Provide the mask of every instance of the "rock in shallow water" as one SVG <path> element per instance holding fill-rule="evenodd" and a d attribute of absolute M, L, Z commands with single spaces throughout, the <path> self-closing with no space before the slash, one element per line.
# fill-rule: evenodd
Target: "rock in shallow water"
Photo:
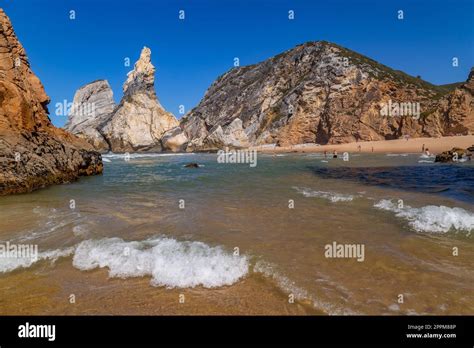
<path fill-rule="evenodd" d="M 190 163 L 188 164 L 187 164 L 183 167 L 188 168 L 199 168 L 199 164 L 197 163 Z"/>
<path fill-rule="evenodd" d="M 453 149 L 443 152 L 435 157 L 435 162 L 447 163 L 450 162 L 456 162 L 464 158 L 470 158 L 471 154 L 466 150 L 459 148 L 453 148 Z"/>

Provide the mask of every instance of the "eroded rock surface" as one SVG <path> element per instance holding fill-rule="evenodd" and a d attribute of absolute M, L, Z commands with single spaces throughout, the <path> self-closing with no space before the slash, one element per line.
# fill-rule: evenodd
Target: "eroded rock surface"
<path fill-rule="evenodd" d="M 86 139 L 97 150 L 103 152 L 110 150 L 108 142 L 101 133 L 100 130 L 110 117 L 115 107 L 115 103 L 113 97 L 113 92 L 107 80 L 99 80 L 88 84 L 77 90 L 74 97 L 72 107 L 66 124 L 64 128 L 77 136 Z"/>
<path fill-rule="evenodd" d="M 165 132 L 173 128 L 178 126 L 178 122 L 174 116 L 163 108 L 157 99 L 154 87 L 154 79 L 155 69 L 151 62 L 151 52 L 149 48 L 145 47 L 142 51 L 139 59 L 135 64 L 134 69 L 129 73 L 123 88 L 124 95 L 121 101 L 101 131 L 109 143 L 112 152 L 162 151 L 161 139 Z"/>
<path fill-rule="evenodd" d="M 435 86 L 423 80 L 389 68 L 357 53 L 331 43 L 322 41 L 303 44 L 258 64 L 235 68 L 221 76 L 210 86 L 201 102 L 182 119 L 181 126 L 189 140 L 187 151 L 214 150 L 224 146 L 239 147 L 247 143 L 251 145 L 278 144 L 283 146 L 305 143 L 334 144 L 348 142 L 396 139 L 408 135 L 412 137 L 449 135 L 474 133 L 474 118 L 472 100 L 472 77 L 462 86 L 450 92 L 443 86 Z M 384 107 L 393 111 L 398 104 L 405 115 L 383 114 Z"/>
<path fill-rule="evenodd" d="M 0 195 L 30 191 L 53 184 L 68 182 L 75 180 L 82 175 L 92 175 L 101 173 L 103 169 L 101 155 L 97 152 L 85 141 L 61 129 L 54 127 L 49 120 L 47 105 L 50 100 L 37 76 L 32 72 L 24 49 L 16 37 L 10 21 L 2 9 L 0 9 Z"/>
<path fill-rule="evenodd" d="M 163 150 L 168 151 L 176 152 L 180 152 L 185 150 L 188 143 L 188 140 L 183 130 L 179 127 L 175 127 L 165 132 L 161 139 Z"/>

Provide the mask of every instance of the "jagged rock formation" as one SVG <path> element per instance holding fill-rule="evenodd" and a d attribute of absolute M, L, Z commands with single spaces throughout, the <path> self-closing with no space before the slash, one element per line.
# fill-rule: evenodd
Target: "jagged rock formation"
<path fill-rule="evenodd" d="M 244 148 L 250 146 L 249 140 L 247 135 L 244 131 L 242 122 L 239 118 L 235 118 L 225 129 L 224 131 L 220 124 L 212 130 L 206 139 L 205 146 L 206 144 L 207 148 L 200 148 L 200 150 L 205 150 L 217 148 L 223 148 L 227 146 L 233 148 Z M 198 145 L 199 147 L 199 139 L 197 139 L 190 143 L 191 147 Z"/>
<path fill-rule="evenodd" d="M 163 150 L 168 151 L 177 152 L 181 152 L 185 150 L 188 143 L 188 139 L 183 131 L 180 127 L 176 127 L 171 129 L 164 133 L 161 139 L 162 147 Z"/>
<path fill-rule="evenodd" d="M 89 144 L 63 130 L 55 128 L 49 120 L 47 105 L 50 101 L 40 81 L 34 74 L 31 69 L 24 49 L 16 37 L 9 19 L 1 8 L 0 10 L 0 195 L 15 193 L 26 192 L 52 184 L 68 182 L 76 179 L 82 175 L 94 175 L 102 172 L 102 164 L 101 155 L 93 150 Z"/>
<path fill-rule="evenodd" d="M 154 87 L 154 77 L 155 69 L 151 62 L 151 52 L 149 48 L 145 47 L 142 51 L 139 59 L 135 64 L 134 69 L 129 73 L 126 81 L 123 87 L 123 98 L 101 131 L 109 143 L 111 152 L 162 151 L 161 138 L 166 131 L 178 126 L 178 122 L 174 116 L 163 108 L 157 99 Z"/>
<path fill-rule="evenodd" d="M 471 83 L 460 87 L 449 96 L 445 96 L 447 88 L 434 85 L 387 67 L 359 54 L 331 43 L 321 41 L 303 44 L 258 64 L 233 69 L 217 79 L 209 88 L 202 101 L 183 118 L 180 125 L 190 140 L 186 151 L 214 150 L 224 146 L 235 147 L 276 143 L 282 146 L 303 143 L 332 144 L 359 141 L 394 139 L 407 135 L 415 137 L 474 133 Z M 390 112 L 385 116 L 383 110 L 384 106 L 392 111 L 393 104 L 409 116 L 400 116 Z"/>
<path fill-rule="evenodd" d="M 82 87 L 76 91 L 68 120 L 64 128 L 79 137 L 83 138 L 91 143 L 96 150 L 103 152 L 107 152 L 109 148 L 108 142 L 100 132 L 101 127 L 109 118 L 115 107 L 115 103 L 113 97 L 113 92 L 107 80 L 97 80 Z"/>
<path fill-rule="evenodd" d="M 453 135 L 465 135 L 474 133 L 474 69 L 473 67 L 466 82 L 460 85 L 441 99 L 434 110 L 429 110 L 423 115 L 426 126 L 424 130 L 426 134 L 430 136 Z"/>

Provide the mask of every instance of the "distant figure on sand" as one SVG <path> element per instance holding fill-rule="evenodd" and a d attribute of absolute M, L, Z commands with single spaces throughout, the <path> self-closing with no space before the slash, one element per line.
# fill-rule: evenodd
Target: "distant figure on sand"
<path fill-rule="evenodd" d="M 335 149 L 333 153 L 333 158 L 337 158 L 338 156 L 337 152 Z"/>
<path fill-rule="evenodd" d="M 358 145 L 358 151 L 361 152 L 361 145 Z"/>
<path fill-rule="evenodd" d="M 425 150 L 425 144 L 423 144 L 422 147 L 422 152 L 426 151 Z"/>
<path fill-rule="evenodd" d="M 324 158 L 327 158 L 327 152 L 325 149 L 324 154 Z"/>
<path fill-rule="evenodd" d="M 372 150 L 370 151 L 374 152 L 374 149 L 372 145 Z"/>

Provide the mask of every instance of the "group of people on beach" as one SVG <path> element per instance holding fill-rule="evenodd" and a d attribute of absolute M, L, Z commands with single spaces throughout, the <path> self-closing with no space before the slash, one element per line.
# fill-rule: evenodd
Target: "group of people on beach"
<path fill-rule="evenodd" d="M 428 148 L 425 148 L 425 144 L 423 144 L 422 147 L 422 153 L 427 156 L 431 156 L 431 154 Z M 332 158 L 338 158 L 338 154 L 337 150 L 334 150 L 332 156 Z M 328 153 L 325 149 L 324 154 L 324 158 L 327 158 Z M 358 145 L 358 151 L 361 152 L 361 145 Z M 374 148 L 372 146 L 372 152 L 374 152 Z"/>

